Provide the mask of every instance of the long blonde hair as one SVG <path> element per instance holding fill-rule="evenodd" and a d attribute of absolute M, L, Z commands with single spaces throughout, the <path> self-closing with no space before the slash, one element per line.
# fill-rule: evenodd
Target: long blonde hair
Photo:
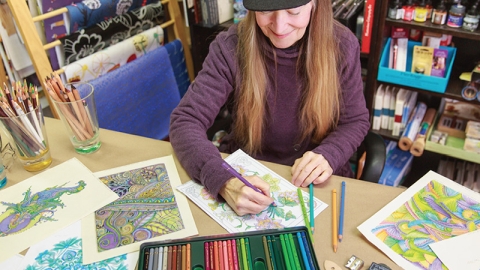
<path fill-rule="evenodd" d="M 300 52 L 297 64 L 297 74 L 304 83 L 302 93 L 298 115 L 300 126 L 300 142 L 311 136 L 313 141 L 319 143 L 331 129 L 334 129 L 338 121 L 340 110 L 341 90 L 337 70 L 338 45 L 335 39 L 333 27 L 335 23 L 330 0 L 313 0 L 313 5 L 310 23 L 304 37 L 299 42 Z M 238 90 L 234 107 L 235 122 L 232 128 L 236 141 L 248 152 L 253 154 L 261 151 L 262 134 L 265 123 L 265 115 L 267 111 L 266 97 L 268 74 L 265 62 L 265 56 L 263 48 L 265 38 L 256 21 L 254 12 L 249 12 L 239 25 L 238 32 L 237 58 L 240 72 L 237 78 Z"/>

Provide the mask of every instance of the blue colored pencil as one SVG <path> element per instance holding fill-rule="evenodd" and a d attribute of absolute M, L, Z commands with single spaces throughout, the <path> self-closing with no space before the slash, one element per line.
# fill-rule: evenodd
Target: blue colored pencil
<path fill-rule="evenodd" d="M 344 216 L 345 198 L 345 193 L 346 185 L 345 181 L 342 181 L 341 191 L 341 195 L 340 214 L 339 221 L 338 238 L 340 242 L 341 242 L 343 238 L 343 230 Z"/>
<path fill-rule="evenodd" d="M 314 231 L 315 224 L 314 217 L 314 193 L 313 184 L 312 182 L 309 186 L 309 199 L 310 217 L 310 222 L 311 232 L 313 235 Z"/>
<path fill-rule="evenodd" d="M 305 248 L 303 242 L 302 237 L 300 232 L 297 232 L 297 240 L 299 244 L 300 249 L 304 264 L 303 262 L 304 267 L 305 265 L 305 270 L 309 270 L 311 269 L 310 266 L 307 256 Z"/>
<path fill-rule="evenodd" d="M 309 244 L 308 246 L 308 241 L 304 232 L 301 232 L 302 236 L 302 241 L 304 245 L 306 252 L 309 264 L 311 269 L 315 269 L 315 265 L 314 264 L 312 254 L 310 248 Z"/>

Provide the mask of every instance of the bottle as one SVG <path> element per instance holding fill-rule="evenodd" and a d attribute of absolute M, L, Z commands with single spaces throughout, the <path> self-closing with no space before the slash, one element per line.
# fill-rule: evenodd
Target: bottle
<path fill-rule="evenodd" d="M 439 4 L 433 11 L 432 18 L 431 22 L 434 24 L 441 25 L 445 24 L 447 16 L 447 10 L 445 4 L 445 0 L 442 0 Z"/>
<path fill-rule="evenodd" d="M 388 18 L 399 20 L 397 19 L 402 19 L 403 15 L 402 4 L 401 0 L 393 0 L 390 4 L 388 12 Z"/>
<path fill-rule="evenodd" d="M 477 2 L 473 4 L 466 14 L 466 16 L 464 18 L 462 28 L 469 31 L 474 31 L 477 29 L 479 22 L 480 15 L 479 14 L 477 10 L 477 8 L 479 3 L 477 0 Z"/>
<path fill-rule="evenodd" d="M 426 7 L 426 1 L 424 0 L 422 0 L 418 5 L 414 7 L 415 11 L 414 12 L 414 16 L 413 20 L 417 22 L 425 22 L 427 18 L 427 14 L 428 10 Z"/>
<path fill-rule="evenodd" d="M 0 155 L 0 188 L 4 187 L 6 185 L 7 181 L 6 173 L 1 154 Z"/>
<path fill-rule="evenodd" d="M 412 21 L 414 17 L 415 9 L 415 7 L 413 3 L 413 0 L 407 0 L 406 4 L 402 7 L 403 11 L 404 9 L 403 20 L 408 21 Z"/>
<path fill-rule="evenodd" d="M 428 21 L 431 20 L 433 11 L 433 7 L 432 2 L 431 0 L 427 0 L 426 2 L 426 6 L 425 7 L 427 10 L 426 20 Z"/>
<path fill-rule="evenodd" d="M 460 3 L 456 4 L 458 5 L 452 5 L 450 9 L 447 21 L 447 26 L 458 28 L 462 26 L 465 13 L 466 7 L 464 6 Z"/>

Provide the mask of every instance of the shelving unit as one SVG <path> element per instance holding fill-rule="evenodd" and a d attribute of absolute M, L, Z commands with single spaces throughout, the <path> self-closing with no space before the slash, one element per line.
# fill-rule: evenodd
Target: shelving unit
<path fill-rule="evenodd" d="M 478 29 L 474 32 L 467 31 L 460 28 L 454 28 L 444 25 L 436 25 L 429 22 L 422 23 L 411 21 L 395 20 L 387 18 L 388 7 L 389 1 L 376 1 L 374 24 L 377 30 L 373 32 L 371 52 L 369 56 L 368 71 L 365 93 L 368 108 L 373 112 L 375 91 L 380 84 L 389 85 L 415 91 L 419 93 L 418 99 L 425 102 L 429 107 L 433 107 L 438 109 L 442 98 L 448 98 L 472 103 L 480 106 L 479 100 L 467 101 L 461 95 L 461 90 L 465 83 L 459 79 L 459 75 L 463 72 L 471 71 L 475 65 L 475 61 L 480 61 L 480 30 Z M 409 87 L 377 81 L 379 66 L 381 55 L 390 32 L 391 27 L 398 27 L 451 35 L 453 36 L 452 43 L 457 49 L 457 54 L 453 66 L 447 89 L 444 93 L 437 93 L 417 88 Z M 414 158 L 414 166 L 423 163 L 423 165 L 417 166 L 420 171 L 416 173 L 422 175 L 437 165 L 425 164 L 432 161 L 432 153 L 438 156 L 443 155 L 477 163 L 480 163 L 480 155 L 473 153 L 464 151 L 458 148 L 436 144 L 427 140 L 425 149 L 427 153 L 426 157 Z M 391 132 L 386 130 L 381 130 L 377 132 L 385 138 L 392 140 L 399 140 L 399 136 L 392 136 Z M 416 175 L 412 178 L 418 179 Z"/>

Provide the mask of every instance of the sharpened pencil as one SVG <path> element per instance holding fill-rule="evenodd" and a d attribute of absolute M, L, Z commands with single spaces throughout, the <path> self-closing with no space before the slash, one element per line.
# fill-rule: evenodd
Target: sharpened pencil
<path fill-rule="evenodd" d="M 343 230 L 344 216 L 345 198 L 345 193 L 346 185 L 345 181 L 342 181 L 341 194 L 340 210 L 339 223 L 338 236 L 338 240 L 341 242 L 343 238 Z"/>
<path fill-rule="evenodd" d="M 337 225 L 337 194 L 336 189 L 333 189 L 332 192 L 332 243 L 334 252 L 336 253 L 337 249 L 338 242 Z"/>
<path fill-rule="evenodd" d="M 311 232 L 313 235 L 314 231 L 315 224 L 314 215 L 314 193 L 313 184 L 312 182 L 309 186 L 309 198 L 310 222 Z"/>

